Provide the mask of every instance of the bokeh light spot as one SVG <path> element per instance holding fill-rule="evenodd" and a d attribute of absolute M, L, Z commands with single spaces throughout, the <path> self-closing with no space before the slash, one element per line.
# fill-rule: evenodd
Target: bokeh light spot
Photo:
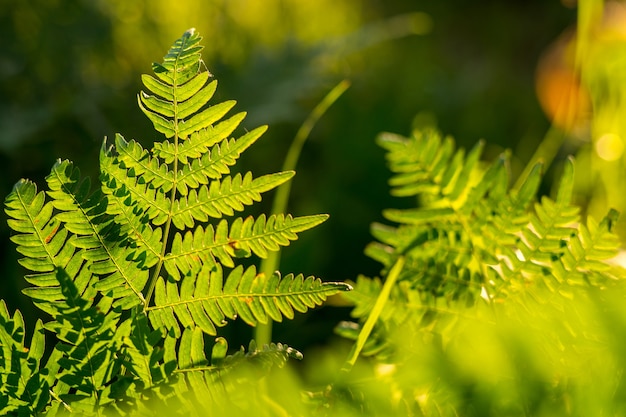
<path fill-rule="evenodd" d="M 595 146 L 598 156 L 603 159 L 607 161 L 615 161 L 621 158 L 624 152 L 624 144 L 623 139 L 619 136 L 613 133 L 606 133 L 601 136 L 597 141 Z"/>

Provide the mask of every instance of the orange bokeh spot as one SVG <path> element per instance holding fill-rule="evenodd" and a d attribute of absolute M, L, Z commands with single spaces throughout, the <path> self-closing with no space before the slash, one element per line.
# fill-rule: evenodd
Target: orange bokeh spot
<path fill-rule="evenodd" d="M 536 93 L 543 110 L 553 124 L 568 132 L 584 128 L 589 122 L 591 111 L 590 96 L 581 84 L 576 70 L 574 60 L 575 40 L 572 32 L 567 32 L 551 45 L 548 48 L 539 61 L 536 76 Z"/>

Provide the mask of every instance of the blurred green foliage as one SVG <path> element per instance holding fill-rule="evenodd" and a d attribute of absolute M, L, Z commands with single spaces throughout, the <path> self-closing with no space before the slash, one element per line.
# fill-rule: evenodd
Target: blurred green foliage
<path fill-rule="evenodd" d="M 148 415 L 311 416 L 361 417 L 365 416 L 486 417 L 515 416 L 562 417 L 569 416 L 622 416 L 626 410 L 626 386 L 623 373 L 626 332 L 624 288 L 622 283 L 613 292 L 576 290 L 566 298 L 550 292 L 521 293 L 502 304 L 482 305 L 455 310 L 447 322 L 441 322 L 440 332 L 431 332 L 416 323 L 407 323 L 388 338 L 395 348 L 394 361 L 382 362 L 360 359 L 349 373 L 340 372 L 347 351 L 344 346 L 336 343 L 306 353 L 299 370 L 291 366 L 264 372 L 256 368 L 242 368 L 225 379 L 229 387 L 236 386 L 230 396 L 220 398 L 220 404 L 207 393 L 198 397 L 198 411 L 177 403 L 174 397 L 169 405 L 161 403 L 140 415 Z"/>
<path fill-rule="evenodd" d="M 149 62 L 161 60 L 162 48 L 186 29 L 195 25 L 208 42 L 203 58 L 220 83 L 220 99 L 238 99 L 238 108 L 249 112 L 247 129 L 266 123 L 271 127 L 265 139 L 242 163 L 259 175 L 279 168 L 289 143 L 307 114 L 333 85 L 347 77 L 353 85 L 316 126 L 304 150 L 293 186 L 290 210 L 295 213 L 326 212 L 332 220 L 283 254 L 283 271 L 297 270 L 335 280 L 352 279 L 359 273 L 375 275 L 379 267 L 361 253 L 370 239 L 367 224 L 380 218 L 382 208 L 397 205 L 387 197 L 384 161 L 373 140 L 380 131 L 410 132 L 412 119 L 418 125 L 434 118 L 441 129 L 472 143 L 483 136 L 490 143 L 487 158 L 511 147 L 520 158 L 512 167 L 519 172 L 548 129 L 549 121 L 542 112 L 534 92 L 535 65 L 545 47 L 576 20 L 576 11 L 555 2 L 536 1 L 487 2 L 479 5 L 458 0 L 439 2 L 396 0 L 389 1 L 363 0 L 277 1 L 181 0 L 174 5 L 167 1 L 8 0 L 0 9 L 0 127 L 1 190 L 3 199 L 17 179 L 25 176 L 40 183 L 57 157 L 72 159 L 88 175 L 94 175 L 97 153 L 103 137 L 118 132 L 147 144 L 153 140 L 149 124 L 135 107 L 140 75 L 148 70 Z M 333 325 L 324 319 L 339 313 L 322 309 L 317 316 L 276 329 L 286 343 L 297 339 L 301 346 L 320 343 Z M 0 295 L 28 315 L 28 305 L 14 296 L 22 284 L 13 247 L 8 244 L 8 230 L 2 221 L 2 274 L 6 277 Z M 300 325 L 312 328 L 303 340 Z"/>
<path fill-rule="evenodd" d="M 399 328 L 392 339 L 397 350 L 393 363 L 376 365 L 363 361 L 345 384 L 353 398 L 334 398 L 344 407 L 352 408 L 350 415 L 357 415 L 354 398 L 360 393 L 365 400 L 361 404 L 365 415 L 482 416 L 531 416 L 622 415 L 626 409 L 623 375 L 624 364 L 624 288 L 621 284 L 610 292 L 582 290 L 565 297 L 546 291 L 514 297 L 501 304 L 455 310 L 448 321 L 440 321 L 440 331 L 431 333 L 415 324 Z M 310 368 L 314 381 L 321 382 L 330 367 L 322 370 L 317 363 Z M 315 363 L 316 359 L 309 356 L 304 362 Z"/>

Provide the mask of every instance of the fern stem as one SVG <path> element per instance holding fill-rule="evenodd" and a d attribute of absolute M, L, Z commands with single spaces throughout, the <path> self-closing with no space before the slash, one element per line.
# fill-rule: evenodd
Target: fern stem
<path fill-rule="evenodd" d="M 145 313 L 149 305 L 161 270 L 164 263 L 172 220 L 171 214 L 168 217 L 164 227 L 162 242 L 162 250 L 158 261 L 149 280 L 149 286 L 146 292 L 144 305 L 143 307 Z M 172 188 L 170 195 L 170 213 L 173 213 L 173 206 L 175 202 L 176 192 L 176 184 Z M 176 157 L 173 162 L 174 180 L 174 185 L 176 182 L 178 171 L 178 161 Z M 178 135 L 176 132 L 175 139 L 175 146 L 178 147 Z M 176 121 L 176 127 L 177 125 L 177 119 Z"/>
<path fill-rule="evenodd" d="M 146 310 L 149 305 L 152 296 L 162 267 L 164 263 L 172 220 L 172 215 L 176 201 L 176 196 L 179 172 L 178 167 L 178 155 L 180 137 L 179 134 L 178 99 L 176 93 L 178 85 L 178 72 L 174 71 L 172 80 L 174 88 L 173 102 L 172 102 L 174 118 L 173 117 L 174 143 L 174 148 L 177 156 L 173 158 L 172 167 L 172 171 L 174 175 L 172 180 L 173 184 L 170 194 L 170 205 L 169 214 L 165 223 L 162 241 L 162 249 L 160 258 L 149 281 L 149 287 L 146 293 L 144 311 Z M 180 50 L 184 50 L 185 47 L 184 42 Z M 177 63 L 180 55 L 179 54 L 176 59 Z"/>
<path fill-rule="evenodd" d="M 342 371 L 348 372 L 352 369 L 370 334 L 385 306 L 389 298 L 392 288 L 394 287 L 398 277 L 404 266 L 405 262 L 404 256 L 400 256 L 392 267 L 387 276 L 382 289 L 372 309 L 370 314 L 362 328 L 352 349 L 347 359 L 342 368 Z"/>
<path fill-rule="evenodd" d="M 308 138 L 312 130 L 319 120 L 336 100 L 350 87 L 350 81 L 344 79 L 333 88 L 312 111 L 297 132 L 292 143 L 289 148 L 282 167 L 282 171 L 288 171 L 295 170 L 304 144 Z M 291 182 L 286 182 L 277 189 L 272 208 L 272 214 L 284 213 L 287 207 L 291 186 Z"/>
<path fill-rule="evenodd" d="M 165 225 L 162 242 L 162 250 L 160 255 L 159 260 L 149 280 L 149 286 L 145 296 L 145 302 L 143 307 L 145 313 L 148 307 L 156 285 L 157 280 L 164 262 L 167 247 L 167 243 L 169 235 L 169 231 L 171 226 L 171 217 L 170 215 Z M 172 194 L 172 196 L 172 202 L 174 199 Z"/>
<path fill-rule="evenodd" d="M 162 248 L 158 263 L 155 267 L 149 282 L 149 286 L 145 296 L 144 313 L 149 305 L 162 267 L 164 262 L 167 248 L 172 220 L 172 214 L 176 198 L 176 193 L 178 177 L 178 158 L 174 158 L 172 169 L 174 173 L 173 183 L 174 184 L 170 193 L 170 205 L 169 214 L 165 223 L 162 241 Z M 179 137 L 178 134 L 178 119 L 175 115 L 174 121 L 175 130 L 174 141 L 175 150 L 178 150 Z M 175 114 L 177 114 L 176 109 L 177 103 L 175 98 L 174 103 Z"/>
<path fill-rule="evenodd" d="M 296 168 L 303 146 L 315 125 L 335 101 L 349 88 L 350 84 L 349 80 L 344 79 L 333 88 L 312 111 L 297 132 L 289 148 L 282 167 L 282 171 L 292 171 Z M 272 215 L 286 212 L 291 188 L 291 182 L 289 181 L 277 188 L 273 203 L 271 213 Z M 272 335 L 272 323 L 270 319 L 266 324 L 260 323 L 255 327 L 254 338 L 259 346 L 271 343 Z M 280 251 L 275 251 L 269 253 L 267 258 L 262 260 L 260 266 L 260 271 L 268 277 L 278 269 L 280 261 Z"/>

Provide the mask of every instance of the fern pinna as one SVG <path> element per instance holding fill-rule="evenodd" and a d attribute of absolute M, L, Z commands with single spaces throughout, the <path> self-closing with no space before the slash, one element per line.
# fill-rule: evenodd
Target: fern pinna
<path fill-rule="evenodd" d="M 479 160 L 485 143 L 480 142 L 466 154 L 464 149 L 455 149 L 453 138 L 441 136 L 434 128 L 415 131 L 410 138 L 388 133 L 380 135 L 377 143 L 387 151 L 387 160 L 393 175 L 390 182 L 392 196 L 416 198 L 415 207 L 406 209 L 388 209 L 383 212 L 384 218 L 399 225 L 372 224 L 372 233 L 377 240 L 366 248 L 367 255 L 383 264 L 383 275 L 389 280 L 389 271 L 401 261 L 402 267 L 379 314 L 375 332 L 368 338 L 363 353 L 389 354 L 386 343 L 388 331 L 406 323 L 418 323 L 425 329 L 442 328 L 462 313 L 463 309 L 478 304 L 494 305 L 532 294 L 538 298 L 545 298 L 546 294 L 567 295 L 582 287 L 605 287 L 625 275 L 607 262 L 620 249 L 620 241 L 612 231 L 618 215 L 613 210 L 599 223 L 590 218 L 584 224 L 580 219 L 579 208 L 572 203 L 574 176 L 573 159 L 566 160 L 561 180 L 554 198 L 537 196 L 541 178 L 542 165 L 537 163 L 518 187 L 510 188 L 509 153 L 504 153 L 490 165 Z M 344 295 L 354 303 L 353 317 L 366 322 L 383 288 L 382 279 L 359 276 L 352 292 Z M 344 323 L 336 329 L 347 337 L 355 338 L 360 326 L 354 323 Z"/>
<path fill-rule="evenodd" d="M 24 325 L 19 312 L 11 316 L 2 303 L 0 334 L 0 409 L 11 415 L 55 414 L 59 410 L 99 415 L 107 406 L 119 412 L 138 411 L 144 398 L 192 400 L 194 392 L 203 399 L 208 389 L 215 401 L 223 398 L 225 384 L 216 382 L 234 366 L 251 358 L 266 357 L 265 362 L 281 364 L 286 358 L 301 356 L 296 350 L 278 343 L 227 356 L 227 342 L 219 337 L 210 355 L 205 354 L 205 335 L 217 335 L 217 328 L 238 317 L 251 325 L 290 317 L 322 303 L 330 295 L 350 288 L 346 284 L 323 282 L 317 278 L 291 274 L 264 276 L 253 266 L 237 266 L 237 259 L 254 255 L 263 257 L 296 239 L 298 234 L 323 222 L 327 215 L 295 217 L 288 215 L 233 217 L 262 198 L 261 194 L 289 181 L 294 172 L 283 172 L 255 177 L 251 173 L 231 174 L 230 167 L 237 163 L 238 157 L 262 135 L 267 127 L 258 127 L 236 138 L 231 136 L 246 114 L 227 115 L 236 103 L 232 101 L 208 105 L 217 87 L 201 58 L 201 38 L 192 28 L 176 41 L 161 64 L 153 64 L 154 74 L 141 77 L 146 90 L 138 95 L 139 107 L 166 138 L 147 151 L 138 142 L 116 135 L 114 143 L 104 142 L 100 155 L 100 184 L 95 188 L 70 161 L 57 161 L 47 179 L 48 191 L 41 191 L 29 180 L 18 181 L 5 203 L 21 264 L 32 272 L 24 278 L 31 286 L 23 291 L 53 319 L 47 323 L 38 322 L 28 351 L 24 338 Z M 45 360 L 43 330 L 53 331 L 58 342 Z"/>

